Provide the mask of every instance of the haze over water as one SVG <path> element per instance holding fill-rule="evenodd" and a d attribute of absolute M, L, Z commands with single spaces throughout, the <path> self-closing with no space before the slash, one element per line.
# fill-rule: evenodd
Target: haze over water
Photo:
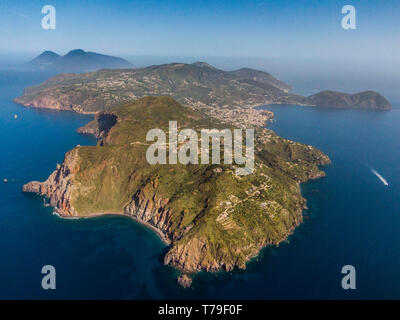
<path fill-rule="evenodd" d="M 65 152 L 77 145 L 94 145 L 96 140 L 78 135 L 75 130 L 89 121 L 91 117 L 71 113 L 25 108 L 15 104 L 11 100 L 22 93 L 24 87 L 38 83 L 48 78 L 50 74 L 9 71 L 0 71 L 0 125 L 3 145 L 0 164 L 0 298 L 16 299 L 29 298 L 39 299 L 70 298 L 112 299 L 157 298 L 281 299 L 334 298 L 400 298 L 400 238 L 398 230 L 400 223 L 400 202 L 398 198 L 400 190 L 400 110 L 396 104 L 391 112 L 324 110 L 313 108 L 286 106 L 269 107 L 275 114 L 276 122 L 268 126 L 284 137 L 316 146 L 330 156 L 333 164 L 324 168 L 328 177 L 303 185 L 302 192 L 309 202 L 304 222 L 288 240 L 278 248 L 268 248 L 249 264 L 246 271 L 212 274 L 201 273 L 194 278 L 193 288 L 184 290 L 175 283 L 177 272 L 162 265 L 162 257 L 165 247 L 154 233 L 128 218 L 118 217 L 66 220 L 52 214 L 52 209 L 43 207 L 41 198 L 35 195 L 21 193 L 21 185 L 32 180 L 44 180 L 63 159 Z M 41 290 L 41 267 L 47 264 L 55 265 L 57 273 L 57 288 L 54 292 Z M 341 267 L 349 263 L 357 270 L 357 289 L 346 291 L 341 288 Z M 390 186 L 385 186 L 371 171 L 371 167 L 388 180 Z M 9 183 L 2 182 L 5 177 Z"/>

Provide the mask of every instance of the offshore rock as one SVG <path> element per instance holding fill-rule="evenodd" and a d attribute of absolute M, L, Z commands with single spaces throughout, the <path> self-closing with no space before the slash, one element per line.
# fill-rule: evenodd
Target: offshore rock
<path fill-rule="evenodd" d="M 177 279 L 178 284 L 185 288 L 187 288 L 191 286 L 192 282 L 192 280 L 188 275 L 184 274 L 180 276 Z"/>

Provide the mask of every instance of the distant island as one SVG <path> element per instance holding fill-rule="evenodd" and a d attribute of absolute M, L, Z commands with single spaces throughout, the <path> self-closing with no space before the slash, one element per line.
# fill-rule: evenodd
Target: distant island
<path fill-rule="evenodd" d="M 36 86 L 26 88 L 22 96 L 13 100 L 25 106 L 74 111 L 80 113 L 96 113 L 100 111 L 109 110 L 122 103 L 131 101 L 146 96 L 170 96 L 182 104 L 202 111 L 222 121 L 232 122 L 236 119 L 247 119 L 245 125 L 258 125 L 271 117 L 272 113 L 267 116 L 262 116 L 253 108 L 261 105 L 282 104 L 340 108 L 356 108 L 380 110 L 391 110 L 391 104 L 381 95 L 372 91 L 363 92 L 355 95 L 331 91 L 324 91 L 308 97 L 290 93 L 291 86 L 273 77 L 269 73 L 253 69 L 245 68 L 233 71 L 226 71 L 220 70 L 204 62 L 196 62 L 192 64 L 176 63 L 150 66 L 145 68 L 112 70 L 100 70 L 95 72 L 80 74 L 59 74 Z"/>
<path fill-rule="evenodd" d="M 362 109 L 385 110 L 390 110 L 392 107 L 389 101 L 382 96 L 378 93 L 373 91 L 366 91 L 354 94 L 349 94 L 341 92 L 333 91 L 322 91 L 314 95 L 305 98 L 304 103 L 320 107 L 341 108 Z"/>
<path fill-rule="evenodd" d="M 63 217 L 84 217 L 102 214 L 119 214 L 131 217 L 153 229 L 169 247 L 164 257 L 164 263 L 173 266 L 187 274 L 202 270 L 217 271 L 221 269 L 229 271 L 236 267 L 244 270 L 247 261 L 258 254 L 261 249 L 268 245 L 276 245 L 287 238 L 302 221 L 302 214 L 306 201 L 301 195 L 299 183 L 326 176 L 317 166 L 330 163 L 329 158 L 316 148 L 279 137 L 272 131 L 265 128 L 257 128 L 255 139 L 255 173 L 244 176 L 236 176 L 235 165 L 220 164 L 162 165 L 150 165 L 146 160 L 145 153 L 149 143 L 145 139 L 148 129 L 159 128 L 168 131 L 168 121 L 176 120 L 181 128 L 195 128 L 196 132 L 203 128 L 226 129 L 226 124 L 205 116 L 201 112 L 182 106 L 170 97 L 145 97 L 130 103 L 121 105 L 97 114 L 94 120 L 81 129 L 81 133 L 94 134 L 99 140 L 97 146 L 78 146 L 67 153 L 64 160 L 45 182 L 34 181 L 24 185 L 23 192 L 34 192 L 49 198 L 50 205 Z"/>
<path fill-rule="evenodd" d="M 65 56 L 61 56 L 54 52 L 50 51 L 45 51 L 22 67 L 35 70 L 65 72 L 84 72 L 93 71 L 101 69 L 133 68 L 133 65 L 127 61 L 121 58 L 101 54 L 93 52 L 86 52 L 81 49 L 70 50 Z"/>

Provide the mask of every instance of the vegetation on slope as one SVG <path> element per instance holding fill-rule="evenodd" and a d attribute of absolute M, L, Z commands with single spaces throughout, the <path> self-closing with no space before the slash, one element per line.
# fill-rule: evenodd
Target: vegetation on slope
<path fill-rule="evenodd" d="M 245 263 L 263 247 L 269 244 L 276 244 L 285 239 L 302 220 L 302 210 L 306 204 L 300 193 L 299 183 L 325 175 L 317 166 L 329 163 L 328 157 L 313 147 L 283 139 L 267 129 L 257 129 L 255 145 L 255 172 L 246 176 L 236 176 L 235 165 L 179 164 L 149 165 L 144 155 L 149 144 L 145 139 L 148 129 L 160 128 L 168 132 L 168 121 L 176 120 L 180 129 L 192 128 L 198 131 L 202 128 L 222 128 L 226 126 L 181 105 L 169 97 L 146 97 L 133 103 L 125 104 L 103 113 L 81 130 L 91 134 L 102 132 L 97 146 L 78 146 L 68 154 L 75 159 L 61 165 L 53 176 L 65 177 L 53 180 L 50 188 L 48 182 L 43 182 L 41 187 L 29 191 L 40 192 L 52 198 L 68 200 L 68 204 L 63 203 L 60 213 L 65 215 L 88 216 L 100 213 L 125 213 L 158 229 L 171 244 L 164 263 L 170 264 L 186 272 L 194 272 L 202 269 L 213 271 L 221 269 L 230 270 L 235 267 L 245 268 Z M 70 188 L 67 195 L 53 192 L 63 186 L 67 173 Z"/>

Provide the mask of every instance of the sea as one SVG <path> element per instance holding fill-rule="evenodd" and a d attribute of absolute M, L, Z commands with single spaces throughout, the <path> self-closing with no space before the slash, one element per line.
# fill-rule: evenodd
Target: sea
<path fill-rule="evenodd" d="M 248 263 L 246 270 L 212 273 L 201 272 L 195 275 L 192 287 L 185 289 L 176 284 L 177 271 L 161 263 L 167 248 L 153 231 L 128 218 L 107 216 L 84 219 L 63 219 L 54 214 L 52 208 L 43 206 L 43 199 L 37 195 L 22 193 L 21 188 L 24 183 L 34 180 L 44 181 L 63 159 L 65 153 L 77 145 L 96 145 L 95 139 L 75 133 L 76 129 L 91 120 L 91 116 L 68 112 L 27 108 L 13 103 L 12 99 L 22 94 L 23 88 L 45 81 L 52 74 L 11 70 L 0 70 L 0 126 L 1 132 L 0 185 L 0 299 L 400 299 L 400 104 L 396 103 L 393 110 L 386 112 L 326 109 L 284 105 L 268 106 L 275 114 L 275 121 L 267 126 L 283 137 L 315 146 L 330 156 L 332 164 L 323 168 L 328 175 L 324 178 L 302 185 L 302 194 L 307 200 L 308 209 L 304 211 L 304 221 L 286 241 L 277 247 L 267 247 L 255 258 Z M 56 290 L 42 289 L 42 268 L 46 265 L 54 266 L 56 273 Z M 342 286 L 342 268 L 348 265 L 354 266 L 356 288 L 344 290 Z M 374 172 L 387 180 L 387 186 Z"/>

